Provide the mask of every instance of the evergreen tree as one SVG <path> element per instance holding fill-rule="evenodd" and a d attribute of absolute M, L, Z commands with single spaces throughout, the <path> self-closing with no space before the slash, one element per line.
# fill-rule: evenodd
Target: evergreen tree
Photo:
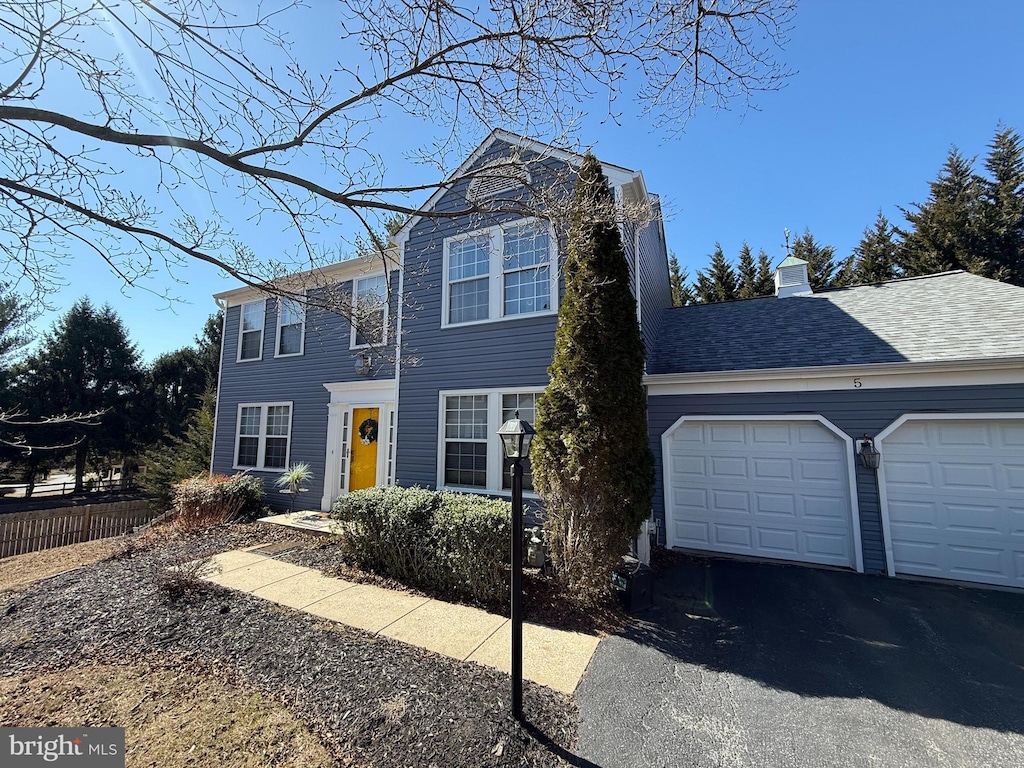
<path fill-rule="evenodd" d="M 75 491 L 82 491 L 87 460 L 104 461 L 113 456 L 123 457 L 151 438 L 153 404 L 145 385 L 137 348 L 130 342 L 122 321 L 108 305 L 96 310 L 88 299 L 80 299 L 44 338 L 41 349 L 26 361 L 21 381 L 27 392 L 41 393 L 32 407 L 33 416 L 67 415 L 103 411 L 99 426 L 88 427 L 67 420 L 42 430 L 47 445 L 74 445 L 72 449 L 75 465 Z"/>
<path fill-rule="evenodd" d="M 670 252 L 668 261 L 669 271 L 669 276 L 672 304 L 674 307 L 684 306 L 683 299 L 683 294 L 686 288 L 685 283 L 685 278 L 675 254 Z"/>
<path fill-rule="evenodd" d="M 895 230 L 880 209 L 873 226 L 866 228 L 849 261 L 850 267 L 850 274 L 846 284 L 858 284 L 883 282 L 897 277 L 897 262 L 901 244 L 894 238 Z"/>
<path fill-rule="evenodd" d="M 545 531 L 558 574 L 574 597 L 586 603 L 607 599 L 611 571 L 619 565 L 642 521 L 649 516 L 654 484 L 654 464 L 647 437 L 646 400 L 642 384 L 644 353 L 613 199 L 599 162 L 589 153 L 585 156 L 576 184 L 565 267 L 565 296 L 561 303 L 549 384 L 537 403 L 536 436 L 531 454 L 534 484 L 544 503 L 547 515 Z"/>
<path fill-rule="evenodd" d="M 807 228 L 803 234 L 794 240 L 791 252 L 792 256 L 808 262 L 808 276 L 812 290 L 818 291 L 832 286 L 837 267 L 835 260 L 835 249 L 831 246 L 819 244 Z"/>
<path fill-rule="evenodd" d="M 205 380 L 204 390 L 217 390 L 222 347 L 223 313 L 220 309 L 215 313 L 210 315 L 205 322 L 202 331 L 194 339 L 194 344 L 200 368 L 203 372 Z"/>
<path fill-rule="evenodd" d="M 739 279 L 738 298 L 752 298 L 757 296 L 757 266 L 750 247 L 745 241 L 740 248 L 737 273 Z"/>
<path fill-rule="evenodd" d="M 913 203 L 912 209 L 901 209 L 913 229 L 904 234 L 904 241 L 899 253 L 899 268 L 905 276 L 915 276 L 957 269 L 964 269 L 985 275 L 990 273 L 980 234 L 982 214 L 981 195 L 983 180 L 974 173 L 972 163 L 953 146 L 937 179 L 929 184 L 930 191 L 928 200 L 924 204 Z"/>
<path fill-rule="evenodd" d="M 147 468 L 146 474 L 139 476 L 139 485 L 164 509 L 170 508 L 172 497 L 172 487 L 175 483 L 209 470 L 214 432 L 214 419 L 216 396 L 213 391 L 208 391 L 200 397 L 200 405 L 189 416 L 183 436 L 169 436 L 167 440 L 152 447 L 143 455 L 142 460 Z"/>
<path fill-rule="evenodd" d="M 715 251 L 711 256 L 710 264 L 707 271 L 698 271 L 696 288 L 697 298 L 700 303 L 713 303 L 733 300 L 739 297 L 738 280 L 736 273 L 726 257 L 720 244 L 716 243 Z"/>
<path fill-rule="evenodd" d="M 1020 135 L 1011 129 L 999 127 L 990 145 L 985 165 L 990 177 L 982 183 L 983 225 L 982 245 L 986 262 L 993 277 L 1024 286 L 1024 151 Z"/>
<path fill-rule="evenodd" d="M 757 273 L 754 288 L 754 296 L 770 296 L 775 294 L 774 272 L 770 259 L 767 253 L 763 249 L 759 251 L 757 262 Z"/>

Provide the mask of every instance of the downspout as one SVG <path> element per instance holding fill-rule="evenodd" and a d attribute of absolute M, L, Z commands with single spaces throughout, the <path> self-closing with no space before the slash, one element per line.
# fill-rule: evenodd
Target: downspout
<path fill-rule="evenodd" d="M 404 263 L 405 241 L 400 244 L 401 251 L 399 259 L 399 279 L 395 344 L 395 373 L 394 377 L 395 383 L 394 402 L 392 418 L 393 430 L 393 441 L 390 447 L 392 452 L 391 475 L 388 479 L 389 484 L 395 485 L 397 476 L 397 444 L 399 421 L 399 399 L 401 368 L 402 324 L 404 313 Z"/>
<path fill-rule="evenodd" d="M 211 447 L 210 474 L 215 473 L 213 471 L 217 441 L 217 430 L 219 415 L 219 407 L 221 392 L 222 373 L 224 353 L 224 345 L 226 337 L 227 301 L 215 298 L 215 302 L 222 313 L 222 332 L 221 347 L 218 366 L 217 389 L 217 395 L 215 401 L 215 408 L 213 434 L 213 442 Z"/>

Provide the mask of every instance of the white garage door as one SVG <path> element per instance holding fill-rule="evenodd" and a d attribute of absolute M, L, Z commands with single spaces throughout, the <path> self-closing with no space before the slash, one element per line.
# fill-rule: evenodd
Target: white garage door
<path fill-rule="evenodd" d="M 914 419 L 904 422 L 883 439 L 881 446 L 893 565 L 897 573 L 945 578 L 1024 588 L 1024 419 L 981 419 L 973 420 L 951 419 Z"/>
<path fill-rule="evenodd" d="M 817 420 L 740 421 L 684 420 L 665 436 L 664 446 L 668 540 L 676 547 L 851 567 L 856 563 L 847 444 Z"/>

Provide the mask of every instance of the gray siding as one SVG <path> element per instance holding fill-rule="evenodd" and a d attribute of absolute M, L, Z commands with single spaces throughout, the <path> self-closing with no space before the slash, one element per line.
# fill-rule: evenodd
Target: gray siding
<path fill-rule="evenodd" d="M 448 237 L 519 218 L 513 214 L 488 218 L 474 216 L 446 219 L 421 219 L 412 230 L 405 246 L 405 309 L 403 328 L 396 457 L 396 483 L 436 487 L 439 391 L 450 389 L 533 387 L 544 388 L 548 381 L 547 368 L 552 359 L 557 315 L 524 318 L 460 327 L 442 328 L 443 240 Z M 467 182 L 461 182 L 439 200 L 433 210 L 441 212 L 463 209 Z M 507 146 L 498 141 L 478 162 L 483 165 L 507 150 Z M 545 179 L 532 168 L 532 184 L 539 185 L 556 181 L 555 175 Z M 565 170 L 561 163 L 546 161 L 553 173 Z"/>
<path fill-rule="evenodd" d="M 1024 387 L 1017 385 L 996 386 L 916 388 L 875 390 L 705 395 L 679 395 L 650 397 L 648 405 L 649 432 L 658 467 L 654 503 L 654 515 L 660 521 L 659 536 L 663 544 L 665 517 L 662 472 L 661 435 L 683 415 L 759 415 L 820 414 L 855 439 L 867 434 L 872 437 L 905 413 L 935 412 L 966 413 L 975 412 L 1024 411 Z M 876 472 L 866 469 L 857 462 L 856 471 L 864 562 L 866 572 L 885 572 L 885 560 Z"/>
<path fill-rule="evenodd" d="M 292 401 L 292 424 L 289 462 L 308 462 L 313 473 L 309 491 L 294 498 L 295 509 L 320 509 L 325 469 L 327 417 L 330 394 L 324 387 L 325 383 L 368 380 L 353 370 L 358 350 L 350 350 L 350 324 L 338 315 L 311 309 L 307 316 L 304 352 L 302 356 L 273 358 L 276 339 L 277 300 L 268 298 L 263 341 L 263 359 L 258 361 L 236 362 L 239 337 L 240 306 L 228 307 L 223 340 L 213 471 L 232 475 L 239 403 Z M 249 472 L 263 478 L 268 502 L 275 510 L 286 510 L 293 500 L 274 486 L 279 471 Z M 388 379 L 394 376 L 393 351 L 388 361 L 375 356 L 373 378 Z M 395 309 L 393 305 L 390 314 L 389 343 L 394 339 Z M 391 274 L 392 295 L 397 297 L 397 271 Z"/>
<path fill-rule="evenodd" d="M 651 203 L 655 219 L 642 229 L 639 237 L 640 311 L 642 336 L 648 359 L 650 357 L 661 326 L 664 310 L 672 306 L 671 288 L 669 280 L 668 257 L 660 206 L 657 196 L 651 194 Z"/>

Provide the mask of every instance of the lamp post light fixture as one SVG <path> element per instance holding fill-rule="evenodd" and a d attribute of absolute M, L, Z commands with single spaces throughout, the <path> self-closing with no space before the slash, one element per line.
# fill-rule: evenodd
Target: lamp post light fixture
<path fill-rule="evenodd" d="M 522 722 L 522 687 L 523 671 L 522 640 L 523 618 L 522 610 L 523 532 L 523 474 L 522 459 L 528 456 L 531 442 L 535 432 L 529 422 L 520 419 L 518 409 L 511 420 L 506 421 L 497 432 L 501 439 L 504 458 L 511 460 L 512 506 L 511 578 L 511 673 L 512 713 L 516 720 Z"/>
<path fill-rule="evenodd" d="M 870 469 L 877 470 L 880 465 L 881 454 L 875 447 L 871 438 L 866 433 L 859 442 L 859 453 L 863 466 Z"/>

